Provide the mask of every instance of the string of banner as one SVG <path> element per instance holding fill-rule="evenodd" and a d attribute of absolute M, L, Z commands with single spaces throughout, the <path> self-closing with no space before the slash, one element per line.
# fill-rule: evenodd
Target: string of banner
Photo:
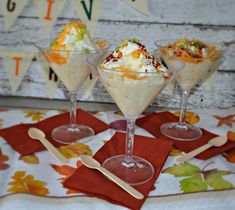
<path fill-rule="evenodd" d="M 67 2 L 75 12 L 78 17 L 82 21 L 86 24 L 90 31 L 92 36 L 95 34 L 96 27 L 101 11 L 103 3 L 103 0 L 32 0 L 35 6 L 38 13 L 38 17 L 41 25 L 42 34 L 46 36 L 52 32 L 54 24 L 62 11 Z M 53 98 L 55 94 L 57 88 L 60 81 L 46 62 L 40 56 L 40 54 L 35 55 L 35 54 L 27 52 L 15 52 L 4 50 L 5 51 L 0 51 L 0 55 L 3 59 L 3 64 L 7 72 L 7 73 L 11 87 L 13 93 L 15 93 L 20 85 L 31 63 L 33 58 L 36 57 L 37 62 L 42 69 L 43 74 L 48 91 L 49 98 Z M 16 19 L 22 12 L 29 0 L 0 0 L 0 6 L 2 9 L 4 17 L 4 28 L 7 33 L 14 24 Z M 145 15 L 149 15 L 148 6 L 148 0 L 121 0 L 126 3 Z M 85 81 L 84 88 L 86 93 L 85 95 L 90 93 L 96 82 L 97 78 L 93 77 Z"/>

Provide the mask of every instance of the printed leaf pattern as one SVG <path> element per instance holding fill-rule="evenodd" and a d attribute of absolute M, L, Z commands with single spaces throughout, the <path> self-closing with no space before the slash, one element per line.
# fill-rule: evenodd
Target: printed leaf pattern
<path fill-rule="evenodd" d="M 186 116 L 185 121 L 190 124 L 192 125 L 198 123 L 200 120 L 200 118 L 196 113 L 188 111 L 187 113 L 186 111 Z M 178 111 L 177 111 L 173 113 L 175 114 L 174 115 L 178 117 L 180 116 L 180 112 Z"/>
<path fill-rule="evenodd" d="M 217 125 L 217 127 L 223 126 L 224 125 L 228 125 L 226 126 L 232 127 L 232 125 L 235 121 L 234 116 L 235 118 L 235 114 L 231 114 L 233 115 L 229 115 L 225 117 L 222 117 L 218 115 L 214 115 L 213 117 L 219 121 Z"/>
<path fill-rule="evenodd" d="M 37 122 L 41 120 L 46 117 L 46 115 L 47 111 L 45 110 L 26 110 L 23 112 L 27 113 L 25 115 L 26 118 L 30 118 L 33 120 L 31 121 Z"/>
<path fill-rule="evenodd" d="M 232 163 L 235 163 L 235 147 L 234 149 L 227 151 L 222 155 L 228 160 L 226 161 L 228 161 Z"/>
<path fill-rule="evenodd" d="M 9 157 L 8 156 L 3 154 L 1 148 L 0 149 L 0 170 L 5 170 L 10 167 L 9 166 L 7 163 L 4 163 L 9 160 Z"/>
<path fill-rule="evenodd" d="M 228 131 L 227 133 L 227 137 L 230 141 L 234 141 L 235 143 L 235 132 L 231 131 Z"/>
<path fill-rule="evenodd" d="M 64 181 L 74 173 L 76 169 L 83 164 L 79 161 L 77 163 L 77 167 L 53 165 L 49 166 L 40 165 L 40 159 L 34 154 L 19 157 L 14 164 L 10 161 L 9 161 L 11 155 L 5 152 L 4 142 L 0 148 L 0 174 L 3 174 L 3 177 L 0 177 L 4 179 L 4 174 L 8 172 L 12 173 L 12 178 L 9 182 L 6 178 L 8 185 L 4 185 L 4 191 L 6 194 L 6 191 L 15 193 L 19 192 L 23 192 L 47 196 L 49 193 L 49 189 L 55 187 L 51 185 L 50 180 L 37 180 L 37 173 L 45 173 L 44 169 L 50 170 L 51 175 L 51 179 L 58 177 L 57 183 L 61 189 Z M 228 167 L 226 168 L 220 168 L 220 163 L 219 161 L 215 168 L 210 170 L 198 166 L 187 163 L 179 165 L 172 163 L 171 167 L 166 168 L 161 172 L 169 175 L 177 183 L 179 183 L 179 189 L 176 190 L 178 194 L 180 190 L 183 193 L 192 192 L 235 188 L 233 185 L 235 185 L 233 178 L 234 174 L 231 169 L 235 163 L 235 148 L 223 153 L 224 160 Z M 63 154 L 68 158 L 76 158 L 85 153 L 86 154 L 92 155 L 92 150 L 87 145 L 81 144 L 75 145 L 67 145 L 60 148 Z M 223 126 L 223 129 L 226 129 L 233 126 L 235 121 L 235 114 L 226 116 L 220 116 L 216 115 L 213 117 L 216 125 L 218 121 L 218 127 Z M 22 112 L 25 117 L 35 122 L 45 119 L 48 111 L 44 110 L 23 110 Z M 192 112 L 187 112 L 186 121 L 191 124 L 194 124 L 200 121 L 199 116 Z M 111 124 L 119 130 L 126 130 L 125 120 L 114 120 Z M 7 113 L 3 112 L 10 112 L 10 110 L 0 109 L 0 128 L 5 125 Z M 60 191 L 60 196 L 77 194 L 81 192 L 71 189 L 66 189 Z M 181 156 L 183 152 L 173 147 L 170 153 L 170 156 Z M 228 140 L 235 142 L 235 132 L 230 129 L 227 133 Z M 102 118 L 105 112 L 96 112 L 95 115 Z M 116 115 L 116 119 L 120 118 L 120 116 L 123 116 L 121 112 L 111 113 Z M 65 110 L 55 112 L 59 114 L 67 111 Z M 152 191 L 157 187 L 159 183 L 152 187 Z M 12 168 L 16 163 L 17 169 Z M 101 141 L 105 144 L 107 140 Z M 36 164 L 31 166 L 27 164 Z M 11 170 L 7 170 L 10 166 Z M 179 115 L 179 112 L 174 114 Z M 27 171 L 23 169 L 25 167 Z M 49 168 L 47 167 L 52 167 L 53 169 Z M 35 173 L 29 171 L 31 170 Z"/>
<path fill-rule="evenodd" d="M 92 154 L 92 150 L 87 145 L 79 143 L 74 143 L 76 144 L 72 144 L 64 146 L 59 147 L 59 151 L 67 158 L 69 159 L 72 158 L 78 157 L 83 154 L 93 155 Z"/>
<path fill-rule="evenodd" d="M 181 156 L 182 155 L 182 151 L 173 146 L 169 155 L 172 156 Z"/>
<path fill-rule="evenodd" d="M 227 160 L 228 161 L 232 163 L 235 163 L 235 148 L 234 148 L 230 150 L 225 152 L 223 155 Z M 230 141 L 234 141 L 235 143 L 235 132 L 231 131 L 228 131 L 227 133 L 227 137 Z"/>
<path fill-rule="evenodd" d="M 49 192 L 50 191 L 44 186 L 48 184 L 44 182 L 39 180 L 35 180 L 33 176 L 31 175 L 27 175 L 25 171 L 16 171 L 14 175 L 12 177 L 13 181 L 7 184 L 11 186 L 12 187 L 8 189 L 8 192 L 16 192 L 14 193 L 20 192 L 29 193 L 39 195 L 47 195 Z"/>
<path fill-rule="evenodd" d="M 39 158 L 35 155 L 34 154 L 30 155 L 20 156 L 19 159 L 20 160 L 24 161 L 25 163 L 32 164 L 39 164 Z"/>
<path fill-rule="evenodd" d="M 233 185 L 229 182 L 223 179 L 223 176 L 232 174 L 232 172 L 223 170 L 213 169 L 204 172 L 204 176 L 206 183 L 210 186 L 215 190 L 225 189 L 229 189 L 233 188 Z"/>
<path fill-rule="evenodd" d="M 0 119 L 0 127 L 2 127 L 4 123 L 4 120 L 2 119 Z"/>
<path fill-rule="evenodd" d="M 61 184 L 63 184 L 63 182 L 75 172 L 76 168 L 74 168 L 70 166 L 66 165 L 60 166 L 52 164 L 51 163 L 51 167 L 58 173 L 63 176 L 63 177 L 59 179 Z M 66 193 L 67 194 L 75 194 L 80 193 L 80 192 L 73 189 L 65 188 L 68 189 Z M 78 161 L 77 166 L 78 167 L 80 167 L 81 163 L 82 162 Z"/>
<path fill-rule="evenodd" d="M 209 185 L 211 187 L 215 190 L 224 189 L 229 189 L 233 188 L 233 185 L 229 182 L 223 179 L 223 176 L 233 174 L 233 172 L 224 170 L 213 169 L 209 170 L 205 170 L 206 166 L 201 170 L 198 166 L 185 162 L 187 163 L 179 164 L 181 165 L 175 164 L 171 167 L 167 168 L 162 171 L 162 173 L 167 173 L 172 175 L 175 177 L 182 177 L 184 178 L 180 180 L 180 187 L 181 191 L 185 192 L 189 192 L 206 191 Z"/>

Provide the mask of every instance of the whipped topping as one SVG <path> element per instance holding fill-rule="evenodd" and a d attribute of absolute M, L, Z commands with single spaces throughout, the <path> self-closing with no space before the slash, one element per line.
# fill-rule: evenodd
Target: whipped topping
<path fill-rule="evenodd" d="M 51 45 L 50 48 L 56 50 L 68 50 L 75 51 L 75 50 L 79 51 L 83 51 L 89 53 L 90 50 L 95 50 L 98 48 L 92 40 L 90 36 L 89 32 L 85 24 L 81 23 L 83 22 L 70 22 L 69 24 L 65 25 L 63 29 L 60 34 L 59 34 Z"/>
<path fill-rule="evenodd" d="M 180 60 L 184 62 L 184 66 L 176 77 L 176 80 L 183 90 L 187 90 L 190 91 L 200 80 L 204 80 L 209 77 L 212 73 L 214 71 L 218 68 L 220 61 L 223 52 L 221 48 L 220 50 L 218 45 L 213 45 L 205 43 L 200 40 L 194 39 L 180 39 L 163 47 L 160 51 L 161 55 L 165 61 L 167 65 L 173 68 L 175 64 L 175 60 Z"/>
<path fill-rule="evenodd" d="M 145 72 L 163 72 L 167 70 L 164 66 L 151 55 L 148 53 L 144 45 L 139 42 L 138 40 L 134 39 L 132 40 L 124 40 L 119 47 L 108 56 L 105 60 L 102 65 L 103 68 L 109 69 L 113 69 L 123 71 Z"/>

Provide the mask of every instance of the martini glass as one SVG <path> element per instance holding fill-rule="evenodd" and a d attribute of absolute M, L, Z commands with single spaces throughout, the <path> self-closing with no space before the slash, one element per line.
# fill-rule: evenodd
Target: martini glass
<path fill-rule="evenodd" d="M 88 59 L 88 63 L 92 66 L 93 70 L 97 73 L 98 77 L 126 118 L 127 126 L 125 150 L 125 154 L 121 154 L 116 156 L 113 156 L 104 161 L 102 165 L 104 167 L 131 185 L 136 185 L 144 183 L 151 179 L 154 173 L 154 169 L 150 162 L 138 156 L 133 156 L 134 139 L 135 129 L 135 122 L 137 118 L 153 101 L 162 91 L 165 87 L 175 76 L 177 71 L 155 72 L 145 72 L 123 71 L 118 71 L 114 69 L 105 69 L 100 67 L 100 61 L 91 56 Z"/>
<path fill-rule="evenodd" d="M 180 112 L 179 122 L 170 122 L 166 123 L 161 126 L 161 132 L 166 136 L 173 139 L 181 141 L 188 141 L 195 140 L 201 137 L 202 133 L 201 129 L 195 126 L 187 124 L 185 121 L 187 110 L 187 104 L 191 89 L 198 83 L 208 78 L 214 71 L 218 69 L 219 65 L 223 62 L 223 58 L 224 46 L 221 44 L 213 44 L 217 50 L 211 58 L 205 59 L 200 62 L 191 63 L 186 61 L 181 61 L 185 63 L 184 67 L 176 77 L 176 80 L 182 90 L 182 95 L 181 99 Z M 155 42 L 155 43 L 162 58 L 169 68 L 174 68 L 175 64 L 180 59 L 173 55 L 175 54 L 170 55 L 165 53 L 163 47 L 168 45 L 169 43 L 173 43 L 177 40 L 160 40 Z"/>
<path fill-rule="evenodd" d="M 85 125 L 79 124 L 76 123 L 77 114 L 76 109 L 77 109 L 76 100 L 77 93 L 80 88 L 91 73 L 91 70 L 89 66 L 86 61 L 88 56 L 92 54 L 93 55 L 101 58 L 105 51 L 108 49 L 109 45 L 107 42 L 100 40 L 98 41 L 103 45 L 97 50 L 60 50 L 50 49 L 49 46 L 53 39 L 44 40 L 39 43 L 35 44 L 42 56 L 48 63 L 51 68 L 57 75 L 63 83 L 68 90 L 69 94 L 70 102 L 70 122 L 71 123 L 54 128 L 51 134 L 54 140 L 64 144 L 68 144 L 76 142 L 85 142 L 89 141 L 94 134 L 93 129 Z"/>

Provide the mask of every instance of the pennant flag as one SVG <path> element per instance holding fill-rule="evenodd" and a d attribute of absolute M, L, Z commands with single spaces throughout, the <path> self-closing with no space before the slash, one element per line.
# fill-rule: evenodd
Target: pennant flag
<path fill-rule="evenodd" d="M 100 16 L 103 0 L 83 0 L 77 1 L 79 0 L 69 0 L 70 3 L 76 14 L 81 20 L 83 22 L 86 24 L 90 32 L 92 37 L 93 37 L 95 33 L 98 20 Z"/>
<path fill-rule="evenodd" d="M 39 65 L 41 68 L 45 81 L 48 91 L 49 97 L 52 99 L 54 96 L 56 92 L 56 90 L 60 81 L 60 79 L 58 77 L 51 68 L 48 63 L 45 59 L 43 55 L 40 53 L 38 53 L 36 57 L 37 57 L 37 61 Z"/>
<path fill-rule="evenodd" d="M 121 0 L 123 1 L 136 9 L 145 15 L 149 16 L 147 15 L 149 15 L 148 2 L 147 0 Z"/>
<path fill-rule="evenodd" d="M 1 0 L 0 3 L 1 3 L 1 7 L 3 12 L 5 25 L 5 31 L 9 31 L 10 28 L 14 23 L 19 14 L 20 14 L 28 1 L 29 0 Z"/>
<path fill-rule="evenodd" d="M 86 100 L 90 97 L 92 90 L 94 87 L 98 79 L 96 75 L 97 74 L 91 73 L 84 83 L 82 87 L 82 95 L 80 99 L 82 100 Z"/>
<path fill-rule="evenodd" d="M 8 78 L 9 76 L 10 83 L 12 90 L 13 93 L 15 93 L 19 86 L 31 63 L 34 55 L 30 53 L 18 52 L 2 52 L 1 54 L 3 58 L 3 63 L 7 72 Z"/>
<path fill-rule="evenodd" d="M 213 72 L 204 82 L 204 84 L 210 92 L 211 91 L 213 90 L 213 87 L 216 75 L 217 75 L 217 71 Z"/>
<path fill-rule="evenodd" d="M 64 6 L 65 2 L 65 0 L 34 0 L 34 3 L 36 7 L 41 24 L 41 27 L 43 34 L 45 37 L 50 34 L 57 19 Z"/>

